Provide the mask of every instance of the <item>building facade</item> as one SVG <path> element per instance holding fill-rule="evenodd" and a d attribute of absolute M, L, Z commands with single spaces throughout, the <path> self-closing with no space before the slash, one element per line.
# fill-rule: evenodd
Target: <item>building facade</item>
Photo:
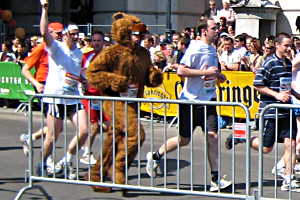
<path fill-rule="evenodd" d="M 170 25 L 173 31 L 180 31 L 184 28 L 196 25 L 200 15 L 208 8 L 208 0 L 112 0 L 108 1 L 104 0 L 51 0 L 49 15 L 50 21 L 60 21 L 65 24 L 73 22 L 77 24 L 84 25 L 88 23 L 96 25 L 92 27 L 108 32 L 110 31 L 111 18 L 112 14 L 118 11 L 122 11 L 139 16 L 149 27 L 151 33 L 164 33 Z M 35 0 L 27 0 L 23 3 L 19 0 L 0 0 L 0 9 L 8 9 L 12 11 L 17 27 L 23 27 L 28 34 L 38 34 L 38 27 L 40 15 L 40 4 Z M 295 22 L 300 10 L 300 1 L 296 0 L 270 0 L 270 2 L 279 7 L 279 9 L 273 21 L 275 25 L 270 27 L 273 31 L 278 32 L 283 31 L 294 34 L 300 34 L 296 30 Z M 83 32 L 91 31 L 91 29 L 88 30 L 86 26 L 80 26 Z M 222 0 L 217 0 L 217 6 L 221 9 Z M 168 24 L 168 10 L 171 13 L 170 24 Z"/>

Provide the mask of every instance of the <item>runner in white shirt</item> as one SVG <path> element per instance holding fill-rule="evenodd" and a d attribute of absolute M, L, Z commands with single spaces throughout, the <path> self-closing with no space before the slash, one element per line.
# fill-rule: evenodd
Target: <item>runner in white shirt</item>
<path fill-rule="evenodd" d="M 48 24 L 48 0 L 40 0 L 42 8 L 42 11 L 40 23 L 40 28 L 41 34 L 45 42 L 49 56 L 49 70 L 44 91 L 44 94 L 59 95 L 79 95 L 79 91 L 78 87 L 80 80 L 82 53 L 76 46 L 79 32 L 77 25 L 69 25 L 65 31 L 63 42 L 56 41 L 49 33 L 47 28 Z M 52 150 L 53 144 L 53 136 L 56 140 L 63 129 L 64 122 L 64 118 L 68 117 L 72 122 L 78 132 L 78 139 L 75 135 L 69 145 L 67 150 L 67 154 L 56 164 L 55 169 L 58 174 L 65 167 L 69 172 L 67 178 L 72 179 L 76 177 L 72 172 L 72 160 L 76 152 L 77 141 L 79 148 L 82 146 L 86 139 L 88 131 L 87 123 L 87 114 L 79 100 L 73 99 L 62 99 L 44 98 L 44 102 L 49 103 L 46 123 L 47 123 L 48 131 L 45 138 L 43 146 L 43 161 L 37 166 L 37 174 L 40 176 L 47 173 L 44 169 L 52 166 L 47 166 L 46 161 Z"/>
<path fill-rule="evenodd" d="M 199 23 L 198 30 L 201 36 L 201 40 L 191 42 L 179 65 L 174 66 L 177 70 L 178 75 L 185 77 L 184 87 L 180 96 L 180 100 L 199 100 L 214 101 L 216 96 L 215 89 L 215 84 L 218 79 L 221 81 L 225 81 L 225 77 L 220 72 L 217 66 L 218 62 L 216 50 L 212 45 L 217 35 L 217 26 L 214 20 L 212 18 L 208 19 L 205 19 Z M 156 169 L 162 156 L 168 152 L 175 150 L 179 146 L 183 146 L 188 145 L 192 136 L 191 133 L 197 126 L 201 126 L 203 132 L 207 130 L 203 129 L 207 127 L 208 157 L 211 169 L 211 184 L 210 191 L 213 192 L 223 189 L 231 185 L 230 181 L 225 180 L 225 178 L 219 177 L 218 166 L 218 147 L 214 144 L 218 144 L 218 137 L 217 132 L 218 128 L 216 106 L 207 106 L 207 112 L 205 112 L 203 105 L 193 105 L 193 117 L 191 118 L 190 105 L 184 104 L 179 104 L 179 136 L 176 136 L 169 139 L 155 152 L 151 152 L 147 153 L 147 163 L 146 170 L 149 176 L 154 177 L 156 176 Z M 204 114 L 206 113 L 207 124 L 205 126 Z M 191 121 L 193 126 L 191 131 Z"/>

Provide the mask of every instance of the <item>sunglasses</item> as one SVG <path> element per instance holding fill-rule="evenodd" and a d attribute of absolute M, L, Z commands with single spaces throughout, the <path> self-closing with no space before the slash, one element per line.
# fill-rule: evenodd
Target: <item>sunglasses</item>
<path fill-rule="evenodd" d="M 69 35 L 74 36 L 79 35 L 79 33 L 77 32 L 75 33 L 69 33 Z"/>

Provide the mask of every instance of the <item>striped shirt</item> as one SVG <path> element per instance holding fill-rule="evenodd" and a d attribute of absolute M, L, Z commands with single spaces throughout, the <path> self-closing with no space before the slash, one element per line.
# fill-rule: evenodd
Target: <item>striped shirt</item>
<path fill-rule="evenodd" d="M 262 67 L 258 69 L 254 82 L 254 86 L 264 86 L 277 92 L 285 90 L 290 89 L 291 80 L 292 76 L 292 65 L 291 61 L 286 58 L 285 59 L 281 59 L 276 56 L 276 54 L 273 54 L 266 59 L 262 65 Z M 260 110 L 269 104 L 274 103 L 284 103 L 279 101 L 275 98 L 271 96 L 265 94 L 261 94 L 260 99 Z M 273 118 L 275 113 L 275 109 L 269 109 L 269 110 L 264 117 L 269 117 Z M 288 114 L 288 110 L 278 110 L 279 116 L 285 116 Z"/>

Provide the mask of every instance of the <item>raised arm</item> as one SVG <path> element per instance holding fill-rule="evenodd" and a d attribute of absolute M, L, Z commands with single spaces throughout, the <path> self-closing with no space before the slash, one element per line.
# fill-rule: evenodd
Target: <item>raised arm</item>
<path fill-rule="evenodd" d="M 49 34 L 48 27 L 48 7 L 49 5 L 48 0 L 40 0 L 42 9 L 42 12 L 40 22 L 40 31 L 43 38 L 47 46 L 50 46 L 52 44 L 53 40 L 52 36 Z"/>

